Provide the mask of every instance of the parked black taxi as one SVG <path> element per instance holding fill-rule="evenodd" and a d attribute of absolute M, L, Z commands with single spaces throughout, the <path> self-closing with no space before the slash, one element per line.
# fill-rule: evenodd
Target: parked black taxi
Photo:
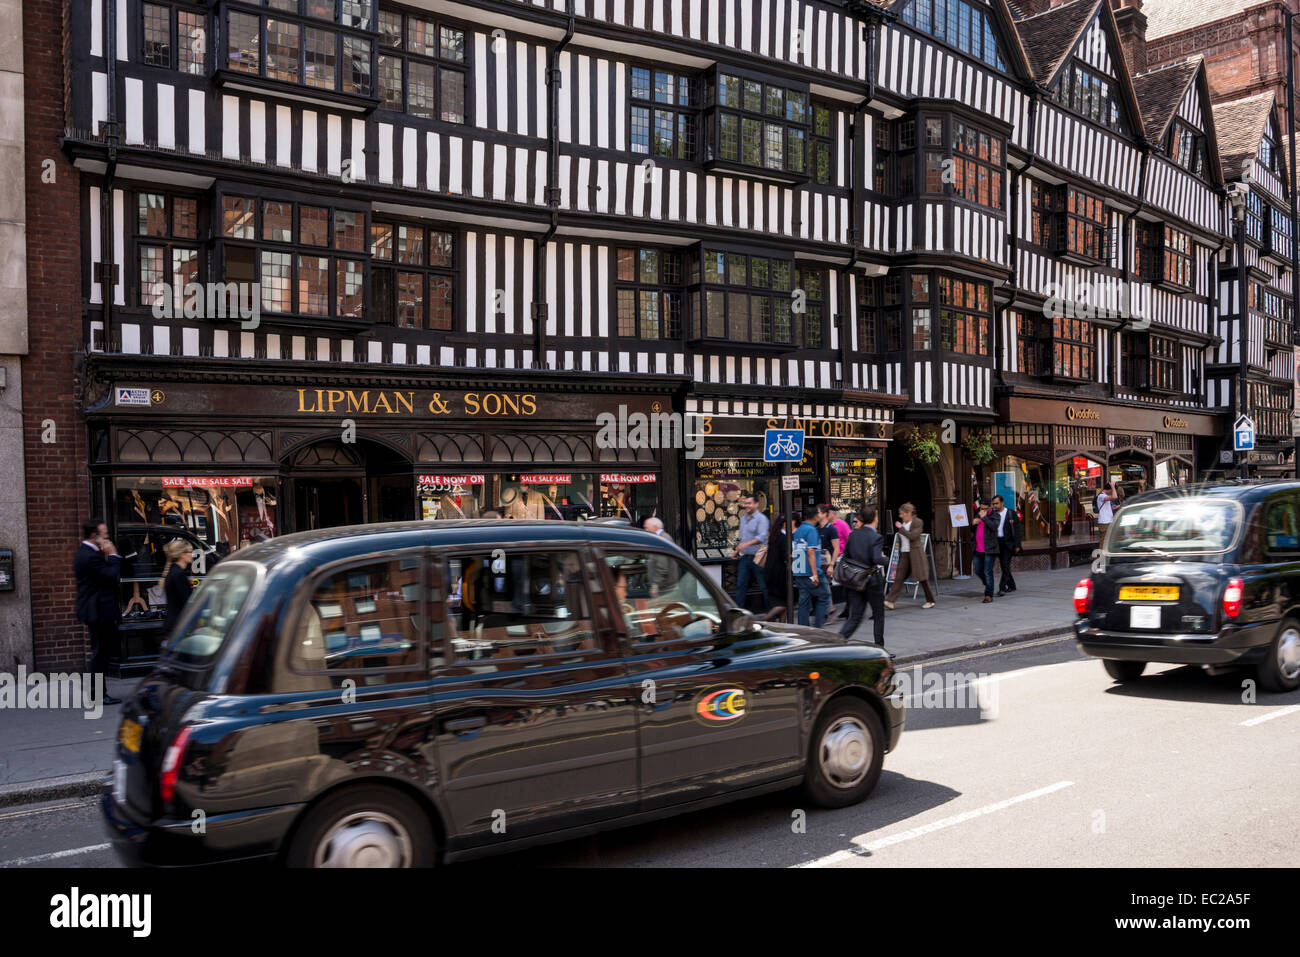
<path fill-rule="evenodd" d="M 1077 639 L 1083 652 L 1103 659 L 1107 672 L 1119 682 L 1139 678 L 1148 662 L 1252 667 L 1263 688 L 1282 693 L 1300 688 L 1300 482 L 1229 482 L 1158 490 L 1135 497 L 1119 510 L 1090 576 L 1079 581 L 1074 594 Z"/>
<path fill-rule="evenodd" d="M 821 630 L 760 622 L 732 604 L 685 551 L 643 531 L 595 523 L 444 521 L 356 527 L 290 535 L 239 551 L 212 570 L 187 606 L 156 667 L 124 704 L 112 779 L 101 806 L 120 856 L 136 864 L 191 864 L 268 856 L 290 866 L 419 866 L 561 839 L 798 785 L 820 806 L 846 806 L 868 795 L 903 728 L 904 711 L 888 653 Z"/>

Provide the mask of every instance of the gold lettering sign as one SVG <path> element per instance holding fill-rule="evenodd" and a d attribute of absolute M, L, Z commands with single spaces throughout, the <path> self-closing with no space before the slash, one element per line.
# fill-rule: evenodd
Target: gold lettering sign
<path fill-rule="evenodd" d="M 766 420 L 766 429 L 790 428 L 803 430 L 808 437 L 843 438 L 868 438 L 865 423 L 850 422 L 841 420 L 813 419 L 803 419 L 783 420 L 777 416 Z"/>
<path fill-rule="evenodd" d="M 417 398 L 417 392 L 396 390 L 318 389 L 298 388 L 298 413 L 330 415 L 343 414 L 414 415 L 418 404 L 421 412 L 437 416 L 460 415 L 474 417 L 529 417 L 537 414 L 537 396 L 531 393 L 477 392 L 465 393 L 458 402 L 453 398 L 444 399 L 442 393 L 436 391 L 426 400 Z"/>
<path fill-rule="evenodd" d="M 1079 420 L 1100 420 L 1100 413 L 1092 408 L 1068 406 L 1066 410 L 1067 418 L 1072 421 Z"/>
<path fill-rule="evenodd" d="M 1163 424 L 1166 429 L 1186 429 L 1190 426 L 1186 420 L 1168 415 L 1163 416 Z"/>

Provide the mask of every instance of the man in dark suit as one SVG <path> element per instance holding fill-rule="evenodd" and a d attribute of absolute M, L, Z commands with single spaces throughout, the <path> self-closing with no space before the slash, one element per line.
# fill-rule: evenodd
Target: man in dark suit
<path fill-rule="evenodd" d="M 1002 497 L 998 495 L 993 498 L 994 513 L 997 523 L 997 533 L 998 553 L 1001 572 L 998 595 L 1003 596 L 1017 589 L 1011 568 L 1012 557 L 1022 551 L 1022 532 L 1017 514 L 1006 507 Z"/>
<path fill-rule="evenodd" d="M 848 606 L 847 619 L 840 634 L 850 639 L 860 624 L 867 604 L 872 608 L 875 643 L 884 648 L 884 568 L 887 561 L 883 553 L 883 538 L 877 530 L 877 513 L 873 506 L 864 506 L 861 515 L 864 525 L 851 533 L 848 539 L 845 556 L 858 564 L 879 566 L 882 570 L 881 574 L 871 576 L 866 588 L 860 591 L 845 587 Z"/>
<path fill-rule="evenodd" d="M 121 561 L 114 544 L 109 540 L 105 523 L 96 518 L 83 523 L 83 539 L 74 556 L 74 572 L 77 586 L 76 611 L 78 620 L 86 624 L 91 637 L 92 651 L 90 670 L 92 674 L 104 674 L 110 653 L 118 649 L 118 622 L 120 618 L 119 592 Z M 120 700 L 106 694 L 103 703 L 107 705 L 118 704 Z"/>

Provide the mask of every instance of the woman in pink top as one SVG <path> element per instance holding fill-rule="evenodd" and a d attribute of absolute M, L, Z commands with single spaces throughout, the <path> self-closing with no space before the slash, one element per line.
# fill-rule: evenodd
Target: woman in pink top
<path fill-rule="evenodd" d="M 993 602 L 994 564 L 998 557 L 997 533 L 996 528 L 997 520 L 987 505 L 977 504 L 976 508 L 975 533 L 975 548 L 972 573 L 983 581 L 985 588 L 983 603 Z"/>

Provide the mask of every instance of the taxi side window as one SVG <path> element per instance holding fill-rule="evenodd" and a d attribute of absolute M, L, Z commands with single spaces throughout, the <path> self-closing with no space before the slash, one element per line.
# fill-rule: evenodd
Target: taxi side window
<path fill-rule="evenodd" d="M 1288 492 L 1268 500 L 1264 512 L 1264 530 L 1267 558 L 1274 561 L 1300 558 L 1300 510 L 1295 497 Z"/>
<path fill-rule="evenodd" d="M 605 552 L 605 559 L 614 581 L 614 603 L 622 615 L 628 636 L 633 642 L 662 641 L 707 638 L 720 630 L 722 613 L 713 594 L 696 572 L 672 555 L 650 551 L 640 551 Z"/>
<path fill-rule="evenodd" d="M 355 672 L 419 671 L 424 661 L 421 620 L 423 560 L 416 556 L 396 556 L 364 562 L 336 570 L 316 580 L 306 605 L 302 609 L 290 648 L 290 667 L 298 673 L 348 673 L 364 685 L 382 684 L 395 679 L 387 673 L 359 675 Z"/>
<path fill-rule="evenodd" d="M 525 551 L 490 549 L 451 557 L 447 563 L 447 590 L 445 632 L 449 637 L 450 661 L 472 663 L 474 671 L 500 671 L 504 664 L 543 655 L 599 650 L 582 563 L 578 551 Z"/>

